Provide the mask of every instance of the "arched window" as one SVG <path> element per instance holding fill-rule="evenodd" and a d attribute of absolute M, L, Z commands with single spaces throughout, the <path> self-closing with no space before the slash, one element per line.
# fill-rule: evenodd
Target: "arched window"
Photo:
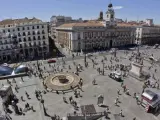
<path fill-rule="evenodd" d="M 19 42 L 22 42 L 21 38 L 19 38 Z"/>
<path fill-rule="evenodd" d="M 45 41 L 43 41 L 43 45 L 46 45 Z"/>
<path fill-rule="evenodd" d="M 36 38 L 37 37 L 33 36 L 33 40 L 36 40 Z"/>
<path fill-rule="evenodd" d="M 38 36 L 38 40 L 41 40 L 40 36 Z"/>
<path fill-rule="evenodd" d="M 40 33 L 38 30 L 37 34 L 39 35 Z"/>
<path fill-rule="evenodd" d="M 29 46 L 32 47 L 31 43 L 29 43 Z"/>
<path fill-rule="evenodd" d="M 45 39 L 45 36 L 43 36 L 43 39 Z"/>
<path fill-rule="evenodd" d="M 42 30 L 42 34 L 45 34 L 44 30 Z"/>
<path fill-rule="evenodd" d="M 31 41 L 31 39 L 32 38 L 28 37 L 28 41 Z"/>
<path fill-rule="evenodd" d="M 26 42 L 26 38 L 23 38 L 23 41 Z"/>
<path fill-rule="evenodd" d="M 33 31 L 32 34 L 35 35 L 35 31 Z"/>

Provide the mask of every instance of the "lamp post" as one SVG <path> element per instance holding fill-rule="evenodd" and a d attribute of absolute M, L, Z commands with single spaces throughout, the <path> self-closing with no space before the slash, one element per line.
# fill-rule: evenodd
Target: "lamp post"
<path fill-rule="evenodd" d="M 103 66 L 102 71 L 102 75 L 104 75 L 104 60 L 102 60 L 102 64 Z"/>
<path fill-rule="evenodd" d="M 84 45 L 85 49 L 84 54 L 84 62 L 86 68 L 86 38 L 85 36 Z"/>

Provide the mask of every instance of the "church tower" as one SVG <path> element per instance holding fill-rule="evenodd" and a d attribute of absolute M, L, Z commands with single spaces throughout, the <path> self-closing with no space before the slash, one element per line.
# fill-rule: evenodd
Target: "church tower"
<path fill-rule="evenodd" d="M 105 26 L 116 26 L 115 15 L 114 8 L 113 10 L 113 5 L 111 3 L 108 5 L 108 9 L 106 13 Z"/>

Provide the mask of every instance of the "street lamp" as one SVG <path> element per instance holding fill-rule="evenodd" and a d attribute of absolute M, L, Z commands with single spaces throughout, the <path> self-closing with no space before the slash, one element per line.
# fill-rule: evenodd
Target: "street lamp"
<path fill-rule="evenodd" d="M 85 49 L 84 54 L 84 58 L 85 68 L 86 66 L 86 41 L 87 37 L 85 37 L 84 44 Z"/>
<path fill-rule="evenodd" d="M 102 64 L 103 66 L 102 71 L 102 75 L 104 75 L 104 60 L 102 60 Z"/>

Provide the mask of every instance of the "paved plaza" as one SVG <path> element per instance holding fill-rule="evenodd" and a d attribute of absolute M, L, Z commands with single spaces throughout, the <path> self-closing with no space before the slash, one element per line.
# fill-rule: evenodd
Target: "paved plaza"
<path fill-rule="evenodd" d="M 104 112 L 107 108 L 97 106 L 97 99 L 99 95 L 104 95 L 104 105 L 109 106 L 109 115 L 108 115 L 111 120 L 114 120 L 114 114 L 119 114 L 122 109 L 123 118 L 122 116 L 120 120 L 133 120 L 134 117 L 136 117 L 136 120 L 160 120 L 160 115 L 155 115 L 148 113 L 146 113 L 144 108 L 137 104 L 136 100 L 133 96 L 135 92 L 139 97 L 141 96 L 143 83 L 134 78 L 129 76 L 123 77 L 124 83 L 129 90 L 131 96 L 124 94 L 122 86 L 121 88 L 121 83 L 114 80 L 108 77 L 110 71 L 107 66 L 114 66 L 115 64 L 119 64 L 130 65 L 132 61 L 128 61 L 128 55 L 125 54 L 124 50 L 117 51 L 117 57 L 119 61 L 112 60 L 110 63 L 111 56 L 113 59 L 113 56 L 108 53 L 104 52 L 100 54 L 98 53 L 94 53 L 90 60 L 87 56 L 88 67 L 84 67 L 84 61 L 83 56 L 75 56 L 75 58 L 69 57 L 71 58 L 53 58 L 58 62 L 48 65 L 47 61 L 39 60 L 41 70 L 43 70 L 42 75 L 46 78 L 42 79 L 33 75 L 25 77 L 23 77 L 23 81 L 21 78 L 16 78 L 16 83 L 12 83 L 12 88 L 14 92 L 19 100 L 18 107 L 23 109 L 26 103 L 33 107 L 35 111 L 30 110 L 24 113 L 26 115 L 15 115 L 13 110 L 10 108 L 13 112 L 12 114 L 9 114 L 13 120 L 52 120 L 55 114 L 61 117 L 66 117 L 68 113 L 73 113 L 75 110 L 73 106 L 69 103 L 69 99 L 72 95 L 72 99 L 76 101 L 78 107 L 85 105 L 89 105 L 93 104 L 95 108 L 96 112 Z M 47 89 L 43 86 L 44 81 L 49 77 L 59 72 L 56 72 L 55 69 L 58 69 L 60 72 L 62 68 L 63 72 L 72 74 L 77 72 L 77 68 L 75 67 L 79 65 L 83 66 L 83 70 L 79 71 L 79 76 L 83 81 L 82 89 L 75 88 L 80 93 L 80 97 L 76 98 L 72 90 L 58 91 Z M 157 80 L 160 76 L 160 68 L 158 63 L 153 65 L 151 69 L 147 69 L 152 65 L 148 61 L 144 61 L 144 71 L 149 72 L 152 77 L 152 73 Z M 140 52 L 145 52 L 150 55 L 154 54 L 153 55 L 156 59 L 160 58 L 159 49 L 152 49 L 154 48 L 148 49 L 140 48 Z M 36 90 L 42 91 L 42 99 L 44 100 L 44 104 L 37 100 L 35 93 L 35 89 Z M 33 61 L 25 63 L 30 66 L 35 73 L 37 69 L 35 68 L 37 61 Z M 104 75 L 99 74 L 97 71 L 98 67 L 102 70 L 103 65 L 102 60 L 104 61 Z M 118 96 L 117 91 L 120 90 L 119 101 L 121 102 L 115 107 L 115 100 Z M 6 85 L 4 84 L 8 84 L 6 80 L 1 80 L 0 83 Z M 25 90 L 28 93 L 31 99 L 26 98 Z M 19 88 L 17 93 L 14 88 L 17 84 Z M 78 113 L 82 113 L 80 107 L 76 112 Z M 93 67 L 92 58 L 96 64 Z M 94 79 L 97 85 L 93 85 L 93 81 Z M 20 100 L 23 95 L 24 101 Z M 66 99 L 67 103 L 64 102 L 64 96 Z M 1 107 L 2 115 L 3 113 L 2 105 Z M 130 54 L 133 51 L 129 51 L 129 55 Z M 155 74 L 155 69 L 158 71 Z M 105 57 L 108 60 L 104 60 Z M 8 79 L 11 81 L 12 82 L 12 79 Z M 70 66 L 70 70 L 68 66 Z M 104 120 L 106 119 L 102 118 Z"/>

